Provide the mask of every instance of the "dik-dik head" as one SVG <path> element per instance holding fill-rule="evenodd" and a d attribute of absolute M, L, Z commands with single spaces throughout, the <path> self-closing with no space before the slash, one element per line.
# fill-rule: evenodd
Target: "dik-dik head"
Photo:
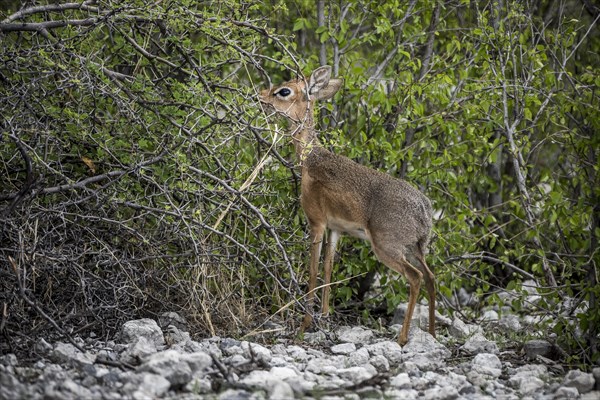
<path fill-rule="evenodd" d="M 262 104 L 275 111 L 284 115 L 293 122 L 300 123 L 307 120 L 312 120 L 312 112 L 315 100 L 331 99 L 342 85 L 343 79 L 331 79 L 331 66 L 323 66 L 313 71 L 313 72 L 308 80 L 302 78 L 289 81 L 270 89 L 266 89 L 260 92 L 259 99 Z"/>

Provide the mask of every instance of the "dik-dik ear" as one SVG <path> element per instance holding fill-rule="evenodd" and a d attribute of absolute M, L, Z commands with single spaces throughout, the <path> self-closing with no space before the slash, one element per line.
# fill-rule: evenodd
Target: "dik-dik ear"
<path fill-rule="evenodd" d="M 342 85 L 343 81 L 342 79 L 331 79 L 331 66 L 322 66 L 313 71 L 309 79 L 309 85 L 308 93 L 309 97 L 312 97 L 317 100 L 331 99 Z"/>

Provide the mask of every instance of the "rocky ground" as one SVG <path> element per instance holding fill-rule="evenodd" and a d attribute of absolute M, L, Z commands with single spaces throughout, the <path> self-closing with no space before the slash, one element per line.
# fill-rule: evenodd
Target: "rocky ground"
<path fill-rule="evenodd" d="M 130 321 L 124 324 L 119 340 L 106 342 L 94 338 L 78 339 L 71 343 L 48 343 L 42 340 L 36 344 L 36 352 L 44 356 L 34 364 L 25 366 L 11 353 L 0 358 L 0 399 L 156 399 L 163 398 L 192 399 L 359 399 L 363 398 L 384 399 L 600 399 L 600 367 L 589 373 L 578 370 L 566 371 L 544 356 L 549 350 L 547 341 L 533 341 L 525 345 L 523 352 L 500 352 L 496 344 L 485 337 L 480 327 L 466 324 L 457 319 L 447 322 L 448 335 L 440 335 L 437 340 L 413 324 L 408 345 L 401 347 L 395 342 L 396 325 L 388 332 L 378 332 L 358 326 L 336 328 L 327 333 L 321 332 L 307 334 L 302 342 L 295 342 L 289 338 L 272 336 L 270 345 L 217 337 L 197 341 L 191 340 L 183 319 L 176 314 L 168 313 L 159 320 L 145 319 Z"/>

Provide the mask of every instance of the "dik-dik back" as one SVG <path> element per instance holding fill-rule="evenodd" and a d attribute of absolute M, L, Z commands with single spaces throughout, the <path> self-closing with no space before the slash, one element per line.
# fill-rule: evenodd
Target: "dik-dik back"
<path fill-rule="evenodd" d="M 407 182 L 361 165 L 345 157 L 331 153 L 320 145 L 314 125 L 313 115 L 314 101 L 332 98 L 342 85 L 341 79 L 331 79 L 331 67 L 321 67 L 314 71 L 308 80 L 303 78 L 290 81 L 260 93 L 260 102 L 270 109 L 288 118 L 298 161 L 302 167 L 301 203 L 308 220 L 311 231 L 311 250 L 308 304 L 312 306 L 323 236 L 326 229 L 330 229 L 324 262 L 325 275 L 322 313 L 327 314 L 329 310 L 328 300 L 331 271 L 337 241 L 342 233 L 369 240 L 378 259 L 390 268 L 404 275 L 410 283 L 409 305 L 398 341 L 403 345 L 408 339 L 408 330 L 419 291 L 421 278 L 424 278 L 429 299 L 430 334 L 434 335 L 435 290 L 433 274 L 424 259 L 432 225 L 432 208 L 429 199 Z M 309 326 L 312 320 L 312 313 L 308 311 L 302 326 L 302 330 Z"/>

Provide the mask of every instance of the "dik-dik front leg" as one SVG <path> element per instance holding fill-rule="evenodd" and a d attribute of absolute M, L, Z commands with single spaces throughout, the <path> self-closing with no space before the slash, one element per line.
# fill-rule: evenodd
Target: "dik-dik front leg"
<path fill-rule="evenodd" d="M 325 253 L 324 266 L 324 272 L 325 278 L 323 290 L 322 301 L 322 312 L 323 316 L 327 316 L 329 313 L 329 298 L 331 287 L 330 287 L 333 264 L 335 254 L 338 241 L 340 237 L 340 233 L 334 230 L 330 230 L 328 236 L 328 241 Z"/>
<path fill-rule="evenodd" d="M 311 239 L 310 262 L 310 268 L 309 273 L 310 273 L 306 305 L 307 309 L 300 331 L 302 333 L 309 327 L 312 322 L 312 315 L 317 277 L 320 257 L 325 227 L 317 226 L 311 226 Z"/>

